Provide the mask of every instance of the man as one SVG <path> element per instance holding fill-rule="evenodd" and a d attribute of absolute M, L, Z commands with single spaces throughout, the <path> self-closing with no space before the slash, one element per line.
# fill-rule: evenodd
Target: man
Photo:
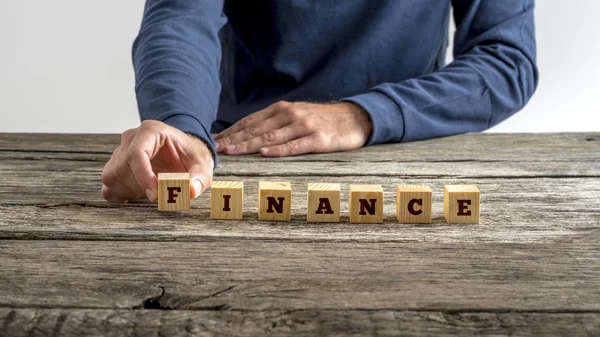
<path fill-rule="evenodd" d="M 210 185 L 218 152 L 231 155 L 257 153 L 267 157 L 350 150 L 363 146 L 389 142 L 405 142 L 485 129 L 502 121 L 523 107 L 534 92 L 537 84 L 536 53 L 534 30 L 534 0 L 262 0 L 147 0 L 141 29 L 133 47 L 133 57 L 139 113 L 143 121 L 140 127 L 126 131 L 102 175 L 104 197 L 109 201 L 121 203 L 144 196 L 156 201 L 157 172 L 190 172 L 193 180 L 192 197 L 196 197 Z M 457 29 L 454 38 L 454 62 L 444 66 L 450 7 L 452 6 Z M 213 140 L 209 132 L 220 132 Z"/>

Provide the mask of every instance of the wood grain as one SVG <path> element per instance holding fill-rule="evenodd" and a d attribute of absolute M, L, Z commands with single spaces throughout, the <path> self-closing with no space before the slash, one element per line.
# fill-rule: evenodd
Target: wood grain
<path fill-rule="evenodd" d="M 246 199 L 243 221 L 209 220 L 210 197 L 207 192 L 191 202 L 191 212 L 157 212 L 156 204 L 141 200 L 124 205 L 108 204 L 100 195 L 102 168 L 119 142 L 119 135 L 0 134 L 0 336 L 123 336 L 260 335 L 331 336 L 526 335 L 599 335 L 600 323 L 600 149 L 598 133 L 563 134 L 470 134 L 412 143 L 376 146 L 348 152 L 270 159 L 258 156 L 220 157 L 215 179 L 244 182 Z M 443 185 L 476 184 L 481 191 L 481 225 L 448 225 L 443 219 Z M 427 184 L 433 189 L 432 224 L 399 224 L 395 217 L 395 193 L 397 184 Z M 350 224 L 348 217 L 348 184 L 382 184 L 385 197 L 384 224 Z M 318 180 L 341 185 L 341 223 L 316 224 L 306 223 L 307 183 Z M 257 213 L 259 180 L 290 181 L 294 191 L 289 222 L 258 221 Z"/>
<path fill-rule="evenodd" d="M 192 210 L 185 213 L 164 214 L 156 211 L 156 204 L 142 201 L 133 202 L 125 206 L 110 204 L 103 200 L 99 192 L 101 184 L 96 175 L 78 175 L 71 178 L 67 175 L 50 172 L 45 177 L 30 177 L 15 185 L 6 175 L 0 175 L 0 238 L 102 240 L 179 241 L 195 241 L 210 237 L 240 237 L 284 240 L 347 241 L 359 240 L 378 241 L 460 243 L 483 242 L 513 242 L 517 243 L 552 242 L 586 242 L 600 235 L 600 179 L 581 178 L 541 179 L 484 179 L 470 180 L 428 179 L 420 180 L 371 178 L 370 182 L 386 184 L 384 190 L 385 199 L 389 201 L 384 208 L 384 224 L 370 225 L 350 225 L 348 218 L 347 193 L 342 193 L 341 200 L 342 223 L 332 223 L 325 225 L 306 223 L 304 215 L 306 211 L 306 184 L 313 180 L 312 176 L 295 179 L 293 184 L 292 221 L 275 223 L 259 221 L 255 211 L 257 207 L 258 184 L 256 180 L 245 183 L 245 212 L 243 221 L 217 221 L 209 219 L 209 196 L 206 192 L 192 202 Z M 398 224 L 395 215 L 393 186 L 402 182 L 428 184 L 433 190 L 433 223 L 426 225 Z M 482 192 L 481 225 L 447 225 L 443 217 L 443 185 L 475 182 Z M 328 181 L 342 183 L 342 190 L 347 191 L 347 180 L 342 177 L 330 177 Z M 240 177 L 229 177 L 236 181 Z M 64 186 L 71 186 L 67 191 Z"/>
<path fill-rule="evenodd" d="M 366 161 L 408 162 L 413 161 L 425 162 L 472 161 L 548 161 L 552 162 L 577 160 L 581 161 L 600 160 L 599 144 L 600 134 L 596 133 L 513 134 L 479 133 L 471 133 L 456 136 L 401 144 L 393 144 L 362 148 L 348 152 L 328 154 L 318 154 L 270 159 L 275 162 L 305 161 L 312 162 L 324 160 L 345 162 Z M 42 134 L 0 133 L 0 151 L 55 152 L 84 152 L 94 154 L 110 154 L 120 143 L 120 136 L 115 134 L 108 135 L 98 134 Z M 219 162 L 245 162 L 264 159 L 259 156 L 221 156 Z"/>
<path fill-rule="evenodd" d="M 370 336 L 393 336 L 400 335 L 409 337 L 444 336 L 595 336 L 600 335 L 600 313 L 461 312 L 370 310 L 319 310 L 243 312 L 235 311 L 192 311 L 60 309 L 20 309 L 0 308 L 0 336 L 21 337 L 30 336 L 35 333 L 40 335 L 63 336 L 117 337 L 205 336 L 243 337 L 260 336 L 351 336 L 355 337 Z"/>
<path fill-rule="evenodd" d="M 119 242 L 20 240 L 0 241 L 0 257 L 3 271 L 0 276 L 0 307 L 85 308 L 125 309 L 139 307 L 151 299 L 160 307 L 181 310 L 200 310 L 211 308 L 238 310 L 287 310 L 328 309 L 475 311 L 497 310 L 504 311 L 600 311 L 600 244 L 595 239 L 586 244 L 504 244 L 500 243 L 430 244 L 367 242 L 289 242 L 274 240 L 248 240 L 243 237 L 196 242 Z"/>

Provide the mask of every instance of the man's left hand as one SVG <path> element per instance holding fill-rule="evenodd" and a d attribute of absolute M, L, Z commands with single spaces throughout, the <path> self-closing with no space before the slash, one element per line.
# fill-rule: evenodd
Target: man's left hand
<path fill-rule="evenodd" d="M 373 128 L 371 119 L 365 110 L 356 104 L 347 102 L 331 104 L 293 103 L 281 101 L 270 106 L 265 109 L 249 115 L 215 137 L 217 152 L 233 155 L 249 154 L 258 152 L 262 155 L 271 157 L 288 156 L 310 153 L 320 153 L 350 150 L 363 146 L 369 138 Z"/>

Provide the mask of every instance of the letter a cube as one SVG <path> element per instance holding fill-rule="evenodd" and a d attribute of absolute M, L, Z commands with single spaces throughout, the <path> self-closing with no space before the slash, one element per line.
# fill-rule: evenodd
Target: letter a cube
<path fill-rule="evenodd" d="M 444 217 L 448 223 L 468 224 L 469 223 L 479 223 L 480 219 L 480 192 L 476 185 L 446 185 L 444 188 Z"/>
<path fill-rule="evenodd" d="M 242 219 L 243 211 L 243 193 L 244 183 L 237 181 L 213 181 L 210 193 L 210 219 Z"/>
<path fill-rule="evenodd" d="M 190 173 L 158 173 L 158 211 L 169 211 L 190 210 Z"/>
<path fill-rule="evenodd" d="M 328 183 L 308 183 L 307 204 L 307 222 L 340 222 L 340 197 L 341 191 L 340 184 Z"/>
<path fill-rule="evenodd" d="M 383 223 L 383 215 L 384 197 L 381 185 L 349 185 L 349 205 L 350 223 Z"/>
<path fill-rule="evenodd" d="M 397 185 L 396 194 L 396 215 L 399 223 L 431 223 L 432 205 L 432 191 L 430 187 L 423 185 Z"/>
<path fill-rule="evenodd" d="M 291 184 L 288 182 L 261 182 L 259 184 L 258 215 L 260 220 L 289 221 L 291 218 L 291 201 L 292 193 Z"/>

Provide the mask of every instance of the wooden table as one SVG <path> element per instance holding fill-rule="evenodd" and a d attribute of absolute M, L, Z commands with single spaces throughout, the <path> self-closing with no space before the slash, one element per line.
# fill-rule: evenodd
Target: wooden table
<path fill-rule="evenodd" d="M 219 179 L 245 181 L 245 221 L 209 221 L 209 193 L 193 201 L 190 213 L 158 213 L 156 205 L 142 200 L 124 206 L 105 203 L 100 194 L 102 168 L 120 139 L 117 135 L 0 134 L 0 336 L 108 335 L 113 336 L 171 336 L 334 335 L 338 336 L 393 335 L 419 336 L 434 335 L 555 335 L 600 336 L 600 134 L 582 134 L 474 134 L 407 144 L 376 146 L 351 152 L 267 160 L 256 156 L 222 157 L 216 174 Z M 395 184 L 420 182 L 432 186 L 434 219 L 431 225 L 399 225 L 395 219 Z M 478 225 L 447 225 L 443 219 L 443 185 L 476 183 L 482 192 L 482 223 Z M 354 182 L 383 184 L 386 199 L 384 224 L 350 224 L 347 215 L 347 185 Z M 335 224 L 306 224 L 306 183 L 314 181 L 342 183 L 342 222 Z M 257 221 L 257 180 L 292 181 L 293 192 L 292 221 L 280 223 Z"/>

